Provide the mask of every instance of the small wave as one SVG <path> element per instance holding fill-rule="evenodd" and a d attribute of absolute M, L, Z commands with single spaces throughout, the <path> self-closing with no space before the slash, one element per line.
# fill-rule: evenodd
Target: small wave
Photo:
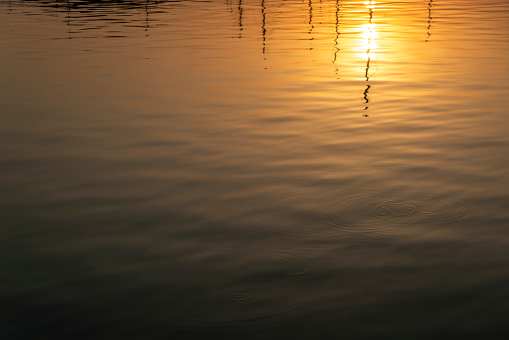
<path fill-rule="evenodd" d="M 467 212 L 465 206 L 460 202 L 436 193 L 430 192 L 406 191 L 390 193 L 353 189 L 329 190 L 323 188 L 319 190 L 307 190 L 297 193 L 288 194 L 270 209 L 255 216 L 251 216 L 250 223 L 255 223 L 256 228 L 262 228 L 278 232 L 315 232 L 322 233 L 331 232 L 330 225 L 343 228 L 360 230 L 370 230 L 388 228 L 404 224 L 419 224 L 426 225 L 459 219 Z"/>
<path fill-rule="evenodd" d="M 230 295 L 230 300 L 238 302 L 250 302 L 254 299 L 253 298 L 250 294 L 244 293 L 234 293 Z"/>
<path fill-rule="evenodd" d="M 297 310 L 305 304 L 306 298 L 313 291 L 307 288 L 306 281 L 302 277 L 311 271 L 304 261 L 286 256 L 282 258 L 279 254 L 269 251 L 263 254 L 254 254 L 250 252 L 242 253 L 222 254 L 216 259 L 221 262 L 228 261 L 228 265 L 219 265 L 220 270 L 212 275 L 207 275 L 206 286 L 185 298 L 181 298 L 179 314 L 173 318 L 182 324 L 210 324 L 253 322 L 274 322 L 288 313 Z"/>
<path fill-rule="evenodd" d="M 333 203 L 338 207 L 335 209 L 329 205 L 324 213 L 335 223 L 342 226 L 350 226 L 355 227 L 356 224 L 366 222 L 371 223 L 371 228 L 382 228 L 389 223 L 372 223 L 375 222 L 388 222 L 401 224 L 426 224 L 453 220 L 462 217 L 466 211 L 464 205 L 459 202 L 443 197 L 438 197 L 430 193 L 423 192 L 410 194 L 406 193 L 399 194 L 397 193 L 392 194 L 376 192 L 348 192 Z"/>

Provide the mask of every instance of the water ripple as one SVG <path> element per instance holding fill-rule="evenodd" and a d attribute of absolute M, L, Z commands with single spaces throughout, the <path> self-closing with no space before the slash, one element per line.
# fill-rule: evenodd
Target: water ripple
<path fill-rule="evenodd" d="M 253 254 L 239 253 L 223 254 L 217 257 L 217 261 L 225 262 L 226 260 L 220 258 L 238 259 L 237 266 L 226 268 L 221 268 L 213 275 L 209 275 L 202 281 L 207 283 L 206 289 L 196 289 L 196 292 L 183 298 L 180 304 L 179 314 L 174 316 L 174 319 L 183 324 L 197 324 L 210 323 L 217 324 L 238 322 L 273 322 L 287 314 L 297 310 L 305 304 L 312 290 L 306 288 L 306 276 L 309 272 L 309 267 L 302 261 L 287 256 L 283 257 L 265 249 L 265 254 Z"/>
<path fill-rule="evenodd" d="M 423 193 L 411 195 L 406 195 L 390 194 L 378 192 L 349 192 L 334 202 L 337 206 L 337 212 L 333 212 L 331 207 L 327 207 L 327 213 L 330 219 L 340 225 L 350 225 L 363 222 L 377 222 L 423 223 L 447 221 L 459 218 L 465 214 L 465 208 L 463 204 L 446 198 L 436 197 L 432 194 L 428 193 Z"/>
<path fill-rule="evenodd" d="M 466 213 L 466 208 L 463 203 L 436 192 L 396 192 L 382 192 L 360 189 L 341 189 L 337 190 L 319 189 L 304 188 L 287 194 L 269 210 L 249 216 L 245 221 L 250 225 L 254 225 L 257 230 L 261 228 L 286 233 L 303 232 L 307 234 L 312 232 L 321 234 L 335 232 L 329 228 L 332 226 L 360 231 L 391 230 L 397 226 L 418 224 L 424 226 L 437 225 L 443 222 L 459 219 Z"/>

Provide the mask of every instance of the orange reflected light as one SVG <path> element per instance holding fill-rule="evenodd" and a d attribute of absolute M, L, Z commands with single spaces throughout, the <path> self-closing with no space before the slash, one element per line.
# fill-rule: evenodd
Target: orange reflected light
<path fill-rule="evenodd" d="M 373 1 L 365 1 L 364 4 L 365 4 L 367 8 L 372 9 L 376 8 L 375 7 L 375 3 L 377 2 Z"/>
<path fill-rule="evenodd" d="M 368 23 L 370 24 L 365 24 L 362 26 L 363 30 L 362 36 L 363 40 L 362 43 L 363 49 L 368 56 L 369 57 L 377 46 L 376 41 L 377 33 L 376 29 L 376 25 L 372 23 Z"/>

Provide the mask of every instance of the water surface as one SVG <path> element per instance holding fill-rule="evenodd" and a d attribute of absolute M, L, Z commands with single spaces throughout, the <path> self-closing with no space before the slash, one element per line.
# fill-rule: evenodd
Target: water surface
<path fill-rule="evenodd" d="M 216 1 L 12 1 L 0 2 L 0 222 L 0 297 L 2 309 L 0 333 L 3 339 L 142 339 L 434 339 L 442 337 L 465 339 L 506 339 L 509 310 L 509 134 L 509 5 L 505 0 L 362 1 L 238 0 Z"/>

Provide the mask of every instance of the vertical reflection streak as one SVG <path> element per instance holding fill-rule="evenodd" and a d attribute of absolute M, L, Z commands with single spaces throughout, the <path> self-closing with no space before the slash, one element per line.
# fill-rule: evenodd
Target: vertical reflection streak
<path fill-rule="evenodd" d="M 67 0 L 67 20 L 68 18 L 67 22 L 69 38 L 69 39 L 73 38 L 71 36 L 71 29 L 70 25 L 71 19 L 71 4 L 69 0 Z"/>
<path fill-rule="evenodd" d="M 365 101 L 366 105 L 369 103 L 369 99 L 368 97 L 370 86 L 369 84 L 368 84 L 365 89 L 363 93 L 363 97 Z M 368 107 L 367 105 L 364 110 L 367 110 L 368 108 Z M 367 116 L 366 114 L 365 116 Z"/>
<path fill-rule="evenodd" d="M 310 27 L 308 33 L 309 35 L 310 33 L 310 39 L 308 40 L 312 41 L 314 38 L 311 36 L 313 28 L 314 28 L 312 21 L 313 17 L 313 9 L 312 0 L 309 0 L 308 4 L 309 10 L 309 19 L 308 23 Z M 312 46 L 308 49 L 312 50 L 313 48 Z"/>
<path fill-rule="evenodd" d="M 432 4 L 433 0 L 430 0 L 428 4 L 428 22 L 427 33 L 427 37 L 426 42 L 429 42 L 429 39 L 431 35 L 430 31 L 431 27 L 432 15 L 431 17 L 432 8 Z"/>
<path fill-rule="evenodd" d="M 368 54 L 366 66 L 365 75 L 366 81 L 369 81 L 369 70 L 370 64 L 369 49 L 368 50 Z"/>
<path fill-rule="evenodd" d="M 262 51 L 262 52 L 265 56 L 266 48 L 266 27 L 265 29 L 266 21 L 266 15 L 265 11 L 266 9 L 265 4 L 265 0 L 261 0 L 261 4 L 262 22 L 262 46 L 263 44 Z M 264 60 L 266 59 L 264 56 Z"/>
<path fill-rule="evenodd" d="M 369 22 L 367 26 L 367 32 L 366 30 L 367 40 L 367 48 L 366 52 L 367 58 L 365 72 L 364 77 L 365 75 L 365 81 L 369 82 L 369 74 L 371 55 L 371 50 L 373 46 L 373 40 L 375 35 L 375 31 L 373 25 L 373 12 L 374 4 L 373 0 L 370 0 L 365 2 L 369 11 Z M 369 104 L 369 92 L 371 85 L 367 83 L 365 89 L 363 93 L 363 97 L 365 104 L 364 110 L 367 110 L 369 107 L 368 102 Z M 363 116 L 368 117 L 365 113 Z"/>
<path fill-rule="evenodd" d="M 336 64 L 338 52 L 340 51 L 339 45 L 338 42 L 340 34 L 339 29 L 339 20 L 340 4 L 340 0 L 336 0 L 335 22 L 335 26 L 336 36 L 334 41 L 335 43 L 335 49 L 333 61 L 333 64 Z M 335 73 L 337 76 L 338 72 L 338 66 L 336 65 Z"/>
<path fill-rule="evenodd" d="M 242 38 L 243 24 L 242 19 L 243 21 L 243 11 L 242 0 L 239 0 L 238 10 L 239 12 L 239 17 L 238 21 L 239 29 L 239 38 Z"/>
<path fill-rule="evenodd" d="M 146 36 L 149 36 L 148 32 L 149 26 L 149 1 L 151 0 L 147 0 L 145 6 L 146 22 L 145 33 L 146 31 Z"/>

